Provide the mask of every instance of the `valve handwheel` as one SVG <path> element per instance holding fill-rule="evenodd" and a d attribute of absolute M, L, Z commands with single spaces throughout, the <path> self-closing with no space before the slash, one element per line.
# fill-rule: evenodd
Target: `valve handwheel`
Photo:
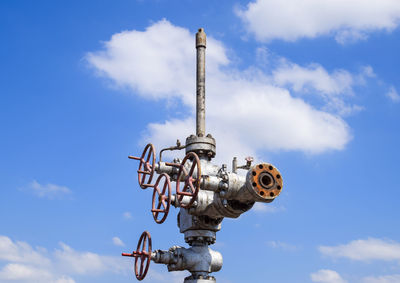
<path fill-rule="evenodd" d="M 201 169 L 200 160 L 196 153 L 192 152 L 189 152 L 182 161 L 180 165 L 176 183 L 176 193 L 180 206 L 180 207 L 187 208 L 191 206 L 195 200 L 199 191 L 200 187 L 201 179 Z M 185 168 L 186 160 L 190 160 L 192 162 L 189 171 Z M 185 196 L 190 197 L 190 201 L 186 204 L 182 202 Z M 184 183 L 182 190 L 180 188 L 180 184 L 182 180 Z M 196 170 L 195 179 L 193 177 Z"/>
<path fill-rule="evenodd" d="M 138 180 L 139 184 L 142 189 L 146 189 L 148 187 L 152 187 L 151 183 L 154 173 L 156 156 L 155 151 L 154 145 L 150 143 L 148 144 L 147 144 L 140 158 L 138 157 L 133 156 L 129 156 L 130 159 L 140 160 L 139 166 L 137 171 L 138 173 Z M 147 175 L 148 175 L 148 179 L 146 180 Z"/>
<path fill-rule="evenodd" d="M 153 217 L 156 223 L 160 224 L 164 222 L 168 215 L 171 202 L 171 184 L 169 176 L 165 173 L 162 173 L 158 178 L 154 185 L 154 189 L 152 199 L 152 207 L 151 212 L 152 210 Z M 156 207 L 156 199 L 158 199 L 158 203 Z M 157 218 L 161 215 L 162 218 L 160 219 Z M 164 180 L 162 184 L 162 179 Z"/>
<path fill-rule="evenodd" d="M 122 257 L 123 256 L 135 257 L 135 274 L 137 279 L 142 281 L 145 277 L 147 273 L 150 263 L 151 259 L 152 245 L 150 233 L 146 231 L 144 231 L 141 236 L 138 242 L 137 249 L 130 254 L 126 253 L 122 253 Z M 138 268 L 139 264 L 139 258 L 140 260 L 140 268 Z"/>

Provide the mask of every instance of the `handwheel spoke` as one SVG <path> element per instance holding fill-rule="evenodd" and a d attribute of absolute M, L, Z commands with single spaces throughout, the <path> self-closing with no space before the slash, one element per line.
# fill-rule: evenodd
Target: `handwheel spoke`
<path fill-rule="evenodd" d="M 162 194 L 157 184 L 156 186 L 155 184 L 154 189 L 156 190 L 158 195 L 161 195 Z"/>
<path fill-rule="evenodd" d="M 141 253 L 142 251 L 142 253 L 145 252 L 146 248 L 147 240 L 147 235 L 145 235 L 143 240 L 142 247 Z"/>
<path fill-rule="evenodd" d="M 195 193 L 196 189 L 194 187 L 192 182 L 189 183 L 189 187 L 190 187 L 193 194 Z"/>
<path fill-rule="evenodd" d="M 168 185 L 167 179 L 164 184 L 163 189 L 161 194 L 164 195 L 166 194 L 166 190 L 167 190 L 169 183 Z"/>
<path fill-rule="evenodd" d="M 188 174 L 186 169 L 183 165 L 181 168 L 182 170 L 180 171 L 184 173 L 184 177 L 188 176 Z"/>
<path fill-rule="evenodd" d="M 178 195 L 187 196 L 192 196 L 194 195 L 190 192 L 180 191 L 182 192 L 177 193 Z"/>
<path fill-rule="evenodd" d="M 150 171 L 152 170 L 152 167 L 149 162 L 146 162 L 144 168 L 145 166 L 145 170 Z"/>
<path fill-rule="evenodd" d="M 141 257 L 140 270 L 139 275 L 142 276 L 143 274 L 144 263 L 145 261 L 144 262 L 143 257 Z"/>
<path fill-rule="evenodd" d="M 153 152 L 151 146 L 148 148 L 150 148 L 149 152 L 147 156 L 146 162 L 149 162 L 150 158 L 151 157 Z"/>
<path fill-rule="evenodd" d="M 167 205 L 163 199 L 162 199 L 160 203 L 161 203 L 165 210 L 167 207 Z"/>
<path fill-rule="evenodd" d="M 190 170 L 189 173 L 189 175 L 192 176 L 195 168 L 197 167 L 197 162 L 196 164 L 194 160 L 193 162 Z"/>

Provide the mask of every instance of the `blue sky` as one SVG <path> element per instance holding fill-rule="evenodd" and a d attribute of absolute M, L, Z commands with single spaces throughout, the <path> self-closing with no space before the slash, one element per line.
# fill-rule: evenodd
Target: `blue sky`
<path fill-rule="evenodd" d="M 155 224 L 150 213 L 151 192 L 141 190 L 137 185 L 135 161 L 128 160 L 127 154 L 140 154 L 146 142 L 152 141 L 158 150 L 185 138 L 194 131 L 195 75 L 194 33 L 203 26 L 207 35 L 206 128 L 217 140 L 217 164 L 230 164 L 233 156 L 243 157 L 249 155 L 278 166 L 284 181 L 283 193 L 271 204 L 259 205 L 237 219 L 225 219 L 214 247 L 224 256 L 224 267 L 215 275 L 220 283 L 253 282 L 400 283 L 400 195 L 398 181 L 400 104 L 398 67 L 400 63 L 400 3 L 394 0 L 368 1 L 295 1 L 261 0 L 253 1 L 144 1 L 1 1 L 0 6 L 0 132 L 0 282 L 135 282 L 132 260 L 120 257 L 120 252 L 133 250 L 143 229 L 151 232 L 154 249 L 166 249 L 175 244 L 186 246 L 176 226 L 176 211 L 172 211 L 164 224 Z M 144 282 L 181 282 L 187 273 L 168 273 L 165 266 L 152 265 Z"/>

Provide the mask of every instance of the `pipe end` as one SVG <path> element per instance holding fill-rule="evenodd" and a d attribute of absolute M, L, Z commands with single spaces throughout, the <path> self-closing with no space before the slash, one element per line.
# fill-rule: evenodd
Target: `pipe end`
<path fill-rule="evenodd" d="M 197 33 L 196 34 L 196 48 L 200 47 L 204 47 L 205 49 L 206 45 L 206 33 L 205 33 L 203 28 L 199 28 Z"/>
<path fill-rule="evenodd" d="M 266 163 L 261 163 L 254 166 L 248 171 L 247 178 L 247 182 L 251 188 L 252 192 L 256 193 L 258 199 L 265 202 L 271 201 L 277 197 L 280 194 L 283 187 L 283 182 L 282 177 L 280 173 L 277 168 L 270 164 Z"/>

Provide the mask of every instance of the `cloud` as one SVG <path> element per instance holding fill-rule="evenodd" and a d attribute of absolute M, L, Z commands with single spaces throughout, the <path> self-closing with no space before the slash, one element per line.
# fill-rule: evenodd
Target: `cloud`
<path fill-rule="evenodd" d="M 360 261 L 382 260 L 385 261 L 400 260 L 400 243 L 394 241 L 388 240 L 384 240 L 373 238 L 369 238 L 365 240 L 354 240 L 347 244 L 335 246 L 320 246 L 319 251 L 324 255 L 336 258 L 342 257 Z"/>
<path fill-rule="evenodd" d="M 124 242 L 119 238 L 117 237 L 113 237 L 112 240 L 114 245 L 118 246 L 123 247 L 125 246 Z"/>
<path fill-rule="evenodd" d="M 317 64 L 313 64 L 307 67 L 302 67 L 293 63 L 291 64 L 285 64 L 281 66 L 273 71 L 274 79 L 279 85 L 289 85 L 296 91 L 305 91 L 309 88 L 315 89 L 320 95 L 336 95 L 351 92 L 351 88 L 353 83 L 353 77 L 348 71 L 342 70 L 336 70 L 333 74 L 329 74 L 323 67 Z"/>
<path fill-rule="evenodd" d="M 397 274 L 393 275 L 388 275 L 376 277 L 367 277 L 363 278 L 362 282 L 365 283 L 396 283 L 400 282 L 400 274 Z"/>
<path fill-rule="evenodd" d="M 316 154 L 331 150 L 342 150 L 351 139 L 350 129 L 340 115 L 315 107 L 303 98 L 293 96 L 288 89 L 275 83 L 272 76 L 253 67 L 243 71 L 236 69 L 228 58 L 226 49 L 221 42 L 209 36 L 207 44 L 207 66 L 206 123 L 207 131 L 213 134 L 217 141 L 217 159 L 230 158 L 234 155 L 243 158 L 248 155 L 256 156 L 258 152 L 265 150 L 293 150 Z M 88 53 L 86 59 L 99 75 L 109 79 L 115 86 L 132 90 L 133 94 L 157 101 L 162 100 L 180 102 L 175 107 L 186 114 L 186 118 L 173 117 L 164 122 L 152 123 L 148 125 L 145 139 L 159 146 L 175 144 L 176 138 L 182 139 L 194 133 L 195 89 L 195 55 L 193 35 L 186 29 L 175 26 L 165 20 L 150 25 L 145 31 L 126 31 L 112 35 L 110 40 L 104 43 L 104 50 Z M 333 86 L 324 83 L 316 84 L 315 79 L 310 83 L 331 92 L 336 93 L 341 91 L 336 81 L 345 82 L 349 73 L 339 72 L 334 73 Z M 278 69 L 276 77 L 285 85 L 294 83 L 283 76 Z M 303 82 L 300 87 L 305 87 L 309 82 Z M 331 75 L 323 73 L 325 79 Z M 319 72 L 324 73 L 321 68 L 316 68 Z"/>
<path fill-rule="evenodd" d="M 168 272 L 162 271 L 161 272 L 160 267 L 153 267 L 155 268 L 150 268 L 147 275 L 146 276 L 146 280 L 148 280 L 148 282 L 167 283 L 179 283 L 183 282 L 185 277 L 187 277 L 187 276 L 186 272 L 182 271 L 176 272 Z"/>
<path fill-rule="evenodd" d="M 322 269 L 318 271 L 310 274 L 311 279 L 313 282 L 330 283 L 346 283 L 347 281 L 342 278 L 336 271 L 326 269 Z"/>
<path fill-rule="evenodd" d="M 0 270 L 0 279 L 6 281 L 19 281 L 23 280 L 30 281 L 42 280 L 43 282 L 52 278 L 51 273 L 45 270 L 37 268 L 32 267 L 24 264 L 12 263 L 13 264 L 8 264 Z"/>
<path fill-rule="evenodd" d="M 286 209 L 283 207 L 277 207 L 270 204 L 264 203 L 256 202 L 253 207 L 252 210 L 258 213 L 275 213 L 280 211 L 284 211 Z"/>
<path fill-rule="evenodd" d="M 52 199 L 59 198 L 63 197 L 72 193 L 70 189 L 64 186 L 57 185 L 49 183 L 45 185 L 39 183 L 35 180 L 34 179 L 26 188 L 37 196 L 41 198 L 45 198 Z"/>
<path fill-rule="evenodd" d="M 391 31 L 398 27 L 400 20 L 400 2 L 396 0 L 366 1 L 362 0 L 329 0 L 325 1 L 315 0 L 305 0 L 300 3 L 295 0 L 284 1 L 274 0 L 258 0 L 249 3 L 244 9 L 236 9 L 236 13 L 244 23 L 247 31 L 255 36 L 257 40 L 266 42 L 271 40 L 278 39 L 288 41 L 293 41 L 303 38 L 314 38 L 320 36 L 333 36 L 338 43 L 343 44 L 360 40 L 366 39 L 370 33 L 378 31 Z"/>
<path fill-rule="evenodd" d="M 127 219 L 131 219 L 132 218 L 132 214 L 129 212 L 124 212 L 123 215 L 124 218 Z"/>
<path fill-rule="evenodd" d="M 6 261 L 18 263 L 27 263 L 36 262 L 46 266 L 50 265 L 50 260 L 46 256 L 46 251 L 39 248 L 34 249 L 28 244 L 24 242 L 18 241 L 14 242 L 9 238 L 5 236 L 0 236 L 0 261 Z"/>
<path fill-rule="evenodd" d="M 5 236 L 0 236 L 0 261 L 6 262 L 5 266 L 0 269 L 0 282 L 18 282 L 25 283 L 29 282 L 46 283 L 74 283 L 73 275 L 81 275 L 94 276 L 106 273 L 112 273 L 123 274 L 128 272 L 129 268 L 128 262 L 119 257 L 99 255 L 95 253 L 89 252 L 76 251 L 64 243 L 60 243 L 61 249 L 57 249 L 53 252 L 49 252 L 45 249 L 40 247 L 32 248 L 27 242 L 15 242 Z"/>
<path fill-rule="evenodd" d="M 299 247 L 294 245 L 279 241 L 268 241 L 267 244 L 269 247 L 277 249 L 281 249 L 285 251 L 295 251 L 299 249 Z"/>
<path fill-rule="evenodd" d="M 389 91 L 386 94 L 386 95 L 391 101 L 396 103 L 400 102 L 400 96 L 397 92 L 397 91 L 394 87 L 390 87 Z"/>
<path fill-rule="evenodd" d="M 314 95 L 322 99 L 325 105 L 323 109 L 344 116 L 360 111 L 362 107 L 355 105 L 350 105 L 344 100 L 354 95 L 353 90 L 353 86 L 365 83 L 366 79 L 374 75 L 372 67 L 368 66 L 363 67 L 360 74 L 354 75 L 345 70 L 338 69 L 330 73 L 320 65 L 315 63 L 309 65 L 304 67 L 281 59 L 281 63 L 272 71 L 273 80 L 278 86 L 289 87 L 293 92 L 305 95 Z"/>

